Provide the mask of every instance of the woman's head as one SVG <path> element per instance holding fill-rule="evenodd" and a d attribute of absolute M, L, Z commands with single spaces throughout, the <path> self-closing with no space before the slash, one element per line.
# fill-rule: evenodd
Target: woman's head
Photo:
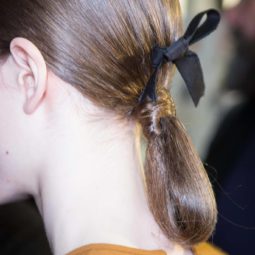
<path fill-rule="evenodd" d="M 0 20 L 0 49 L 2 54 L 9 52 L 9 45 L 12 39 L 18 36 L 27 38 L 37 46 L 42 53 L 49 68 L 60 77 L 74 86 L 95 103 L 99 105 L 116 111 L 125 116 L 132 112 L 137 103 L 138 98 L 150 74 L 150 50 L 156 42 L 162 45 L 169 44 L 179 36 L 181 27 L 179 6 L 177 1 L 80 1 L 49 1 L 22 1 L 18 5 L 12 1 L 3 2 L 2 12 Z M 163 77 L 165 86 L 170 74 L 164 71 L 165 75 Z"/>
<path fill-rule="evenodd" d="M 149 102 L 139 105 L 138 99 L 151 74 L 150 53 L 155 44 L 162 46 L 169 45 L 181 35 L 181 20 L 179 4 L 177 0 L 101 1 L 102 0 L 88 1 L 29 0 L 19 1 L 10 0 L 0 2 L 0 56 L 4 63 L 7 56 L 11 57 L 19 67 L 19 81 L 23 82 L 24 88 L 33 88 L 25 90 L 25 99 L 24 111 L 28 114 L 34 113 L 38 104 L 46 92 L 45 85 L 48 81 L 44 80 L 47 72 L 54 74 L 62 80 L 71 85 L 95 105 L 126 118 L 139 122 L 148 141 L 148 148 L 146 153 L 145 172 L 149 205 L 157 222 L 167 237 L 189 245 L 206 239 L 211 233 L 214 227 L 216 215 L 215 210 L 215 203 L 210 184 L 199 159 L 193 150 L 182 126 L 174 116 L 170 96 L 167 91 L 173 69 L 169 63 L 165 63 L 160 70 L 157 89 L 158 100 L 155 105 Z M 43 70 L 34 68 L 33 61 L 27 61 L 29 55 L 31 60 L 36 59 Z M 44 76 L 37 76 L 38 72 L 43 72 Z M 33 55 L 31 49 L 40 54 Z M 23 128 L 28 123 L 22 121 Z M 21 66 L 24 61 L 29 64 Z M 1 90 L 5 89 L 0 84 Z M 39 84 L 39 89 L 34 88 Z M 25 52 L 30 54 L 21 54 Z"/>

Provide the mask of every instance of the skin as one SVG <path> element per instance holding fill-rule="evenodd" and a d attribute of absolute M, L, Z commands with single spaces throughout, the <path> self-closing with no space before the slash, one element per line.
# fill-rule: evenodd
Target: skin
<path fill-rule="evenodd" d="M 178 255 L 191 253 L 178 245 L 170 242 L 162 235 L 148 208 L 144 190 L 143 177 L 140 166 L 141 162 L 140 155 L 136 153 L 137 139 L 139 130 L 136 124 L 122 119 L 115 115 L 97 107 L 84 97 L 69 84 L 62 80 L 47 68 L 45 61 L 37 47 L 25 38 L 18 37 L 13 39 L 10 45 L 11 53 L 0 60 L 0 200 L 1 204 L 22 199 L 33 196 L 42 216 L 49 241 L 54 254 L 62 255 L 84 245 L 91 243 L 110 243 L 145 249 L 163 249 L 169 254 Z"/>

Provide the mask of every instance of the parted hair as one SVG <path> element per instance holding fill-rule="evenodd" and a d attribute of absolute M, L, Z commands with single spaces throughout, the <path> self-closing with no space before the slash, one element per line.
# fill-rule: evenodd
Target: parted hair
<path fill-rule="evenodd" d="M 167 238 L 188 247 L 205 240 L 212 234 L 216 223 L 217 213 L 214 195 L 207 175 L 202 163 L 193 146 L 182 123 L 177 119 L 173 102 L 170 92 L 170 85 L 173 74 L 174 68 L 172 63 L 163 63 L 159 73 L 157 83 L 157 102 L 146 100 L 139 105 L 138 99 L 146 84 L 152 72 L 151 61 L 151 52 L 155 44 L 163 47 L 168 46 L 182 35 L 182 25 L 179 0 L 21 0 L 0 0 L 0 57 L 10 53 L 10 41 L 16 37 L 23 37 L 34 43 L 42 53 L 48 67 L 58 76 L 76 88 L 96 105 L 136 121 L 140 126 L 147 143 L 144 166 L 148 204 L 155 220 Z"/>

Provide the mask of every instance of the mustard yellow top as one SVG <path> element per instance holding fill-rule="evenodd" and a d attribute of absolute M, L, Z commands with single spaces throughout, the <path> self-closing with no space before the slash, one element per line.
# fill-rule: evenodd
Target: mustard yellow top
<path fill-rule="evenodd" d="M 165 251 L 163 250 L 148 250 L 133 248 L 125 246 L 112 244 L 96 243 L 95 244 L 91 244 L 83 246 L 65 255 L 167 255 Z M 194 254 L 197 255 L 228 255 L 222 251 L 214 246 L 207 243 L 201 243 L 193 248 Z"/>

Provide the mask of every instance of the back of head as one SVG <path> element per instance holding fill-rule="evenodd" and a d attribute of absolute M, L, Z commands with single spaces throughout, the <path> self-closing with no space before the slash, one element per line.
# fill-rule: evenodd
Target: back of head
<path fill-rule="evenodd" d="M 158 77 L 157 91 L 158 99 L 156 103 L 146 101 L 142 104 L 138 104 L 138 99 L 152 72 L 150 57 L 151 51 L 155 44 L 162 46 L 169 45 L 181 35 L 181 18 L 178 0 L 106 0 L 76 0 L 72 1 L 64 0 L 25 0 L 21 1 L 9 0 L 3 0 L 0 4 L 0 55 L 8 54 L 11 40 L 16 37 L 25 37 L 36 45 L 44 57 L 48 67 L 58 76 L 71 84 L 95 104 L 108 110 L 115 112 L 124 118 L 130 118 L 139 122 L 148 141 L 145 164 L 146 185 L 149 205 L 156 221 L 166 236 L 170 239 L 187 246 L 206 240 L 211 234 L 214 228 L 216 220 L 216 209 L 214 197 L 210 183 L 200 160 L 193 148 L 184 128 L 175 115 L 175 109 L 173 101 L 168 91 L 168 86 L 173 73 L 172 63 L 164 63 Z"/>

